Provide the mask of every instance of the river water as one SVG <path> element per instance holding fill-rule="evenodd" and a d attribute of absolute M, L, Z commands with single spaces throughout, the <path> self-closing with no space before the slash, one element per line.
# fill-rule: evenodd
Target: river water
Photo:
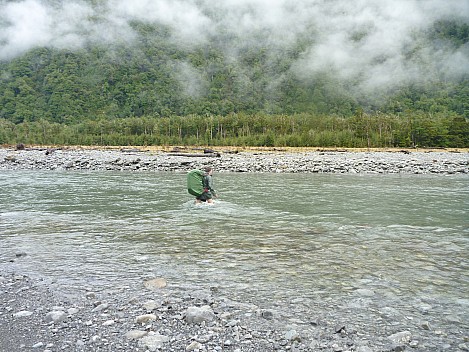
<path fill-rule="evenodd" d="M 467 326 L 469 281 L 469 180 L 468 176 L 279 174 L 214 174 L 214 182 L 221 196 L 214 206 L 195 206 L 185 189 L 185 173 L 0 171 L 0 268 L 13 269 L 42 277 L 70 292 L 138 285 L 146 278 L 164 277 L 170 286 L 211 288 L 222 294 L 266 307 L 300 301 L 303 310 L 329 302 L 348 302 L 349 307 L 385 305 L 410 316 L 418 309 L 423 315 L 428 310 L 451 317 L 450 321 Z M 27 253 L 25 257 L 15 258 L 18 253 Z"/>

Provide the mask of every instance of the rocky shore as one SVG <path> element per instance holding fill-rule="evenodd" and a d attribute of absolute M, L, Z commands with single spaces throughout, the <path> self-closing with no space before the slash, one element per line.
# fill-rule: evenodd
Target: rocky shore
<path fill-rule="evenodd" d="M 250 303 L 234 301 L 227 297 L 218 296 L 216 288 L 198 288 L 171 287 L 164 278 L 149 279 L 137 285 L 96 292 L 84 287 L 82 291 L 73 296 L 61 294 L 60 286 L 49 284 L 42 280 L 13 272 L 0 274 L 0 351 L 42 351 L 46 352 L 63 351 L 225 351 L 240 352 L 297 351 L 354 352 L 441 351 L 468 351 L 468 336 L 464 334 L 460 318 L 439 316 L 432 317 L 430 301 L 420 303 L 412 317 L 399 315 L 397 308 L 384 306 L 377 308 L 365 307 L 373 292 L 366 289 L 357 290 L 358 299 L 336 302 L 318 302 L 318 307 L 311 307 L 309 316 L 296 315 L 295 310 L 262 309 Z"/>
<path fill-rule="evenodd" d="M 123 171 L 184 171 L 209 165 L 214 166 L 218 172 L 297 173 L 356 173 L 451 174 L 469 174 L 469 152 L 423 151 L 365 152 L 331 151 L 319 151 L 291 153 L 278 151 L 242 152 L 225 152 L 209 151 L 205 153 L 146 151 L 131 149 L 100 150 L 96 149 L 45 149 L 35 148 L 20 150 L 4 148 L 0 150 L 0 170 L 75 170 L 98 171 L 104 170 Z"/>

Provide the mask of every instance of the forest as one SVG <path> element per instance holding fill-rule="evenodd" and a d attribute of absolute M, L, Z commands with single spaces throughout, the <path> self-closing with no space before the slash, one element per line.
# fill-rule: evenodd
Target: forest
<path fill-rule="evenodd" d="M 150 23 L 134 19 L 128 23 L 135 37 L 131 43 L 125 40 L 109 43 L 91 40 L 77 48 L 66 48 L 49 45 L 35 46 L 18 55 L 0 58 L 0 145 L 21 143 L 65 145 L 232 145 L 255 146 L 430 147 L 469 147 L 469 70 L 463 68 L 456 73 L 424 56 L 424 52 L 443 48 L 451 52 L 466 55 L 469 42 L 469 23 L 456 19 L 435 21 L 429 28 L 414 33 L 414 44 L 403 52 L 405 65 L 419 68 L 421 80 L 390 76 L 394 81 L 375 83 L 376 77 L 363 68 L 346 76 L 336 69 L 303 70 L 317 32 L 310 28 L 282 46 L 267 40 L 268 34 L 260 31 L 252 35 L 259 42 L 244 44 L 242 36 L 229 31 L 216 31 L 205 42 L 182 45 L 174 39 L 174 29 L 169 25 Z M 379 55 L 370 62 L 370 70 L 383 67 L 388 59 Z M 357 31 L 348 39 L 357 45 L 369 34 Z M 236 48 L 236 55 L 227 50 L 228 46 Z"/>

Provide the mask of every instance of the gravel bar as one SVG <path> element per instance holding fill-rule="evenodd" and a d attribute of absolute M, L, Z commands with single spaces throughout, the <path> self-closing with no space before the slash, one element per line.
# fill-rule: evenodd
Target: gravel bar
<path fill-rule="evenodd" d="M 108 170 L 117 171 L 166 171 L 181 172 L 210 165 L 218 172 L 281 173 L 360 173 L 401 174 L 469 174 L 469 152 L 428 151 L 360 152 L 321 151 L 292 153 L 288 152 L 259 152 L 217 153 L 200 154 L 182 153 L 155 152 L 132 150 L 62 149 L 32 149 L 18 150 L 3 148 L 0 152 L 0 170 L 77 170 L 100 171 Z"/>
<path fill-rule="evenodd" d="M 436 306 L 431 297 L 422 299 L 411 316 L 399 314 L 399 307 L 370 305 L 370 290 L 363 288 L 356 290 L 354 300 L 350 297 L 327 301 L 317 301 L 310 307 L 306 316 L 298 314 L 295 307 L 303 303 L 301 296 L 280 307 L 262 308 L 248 302 L 242 302 L 219 295 L 216 287 L 173 287 L 163 278 L 154 278 L 113 289 L 109 287 L 101 288 L 76 287 L 77 295 L 66 294 L 60 285 L 6 269 L 0 276 L 0 352 L 25 351 L 110 351 L 115 352 L 138 351 L 262 352 L 279 351 L 363 352 L 434 351 L 468 351 L 467 321 L 462 316 L 449 316 L 431 311 L 435 309 L 444 311 L 445 307 Z"/>

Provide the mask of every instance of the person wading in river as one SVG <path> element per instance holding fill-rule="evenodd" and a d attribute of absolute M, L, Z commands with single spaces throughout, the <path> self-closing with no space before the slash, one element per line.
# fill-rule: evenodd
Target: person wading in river
<path fill-rule="evenodd" d="M 217 198 L 217 196 L 216 192 L 213 188 L 213 182 L 212 178 L 213 170 L 211 167 L 207 167 L 204 169 L 205 173 L 202 180 L 203 188 L 203 193 L 199 196 L 196 197 L 196 204 L 200 204 L 202 202 L 206 202 L 209 204 L 213 204 L 213 198 Z"/>

